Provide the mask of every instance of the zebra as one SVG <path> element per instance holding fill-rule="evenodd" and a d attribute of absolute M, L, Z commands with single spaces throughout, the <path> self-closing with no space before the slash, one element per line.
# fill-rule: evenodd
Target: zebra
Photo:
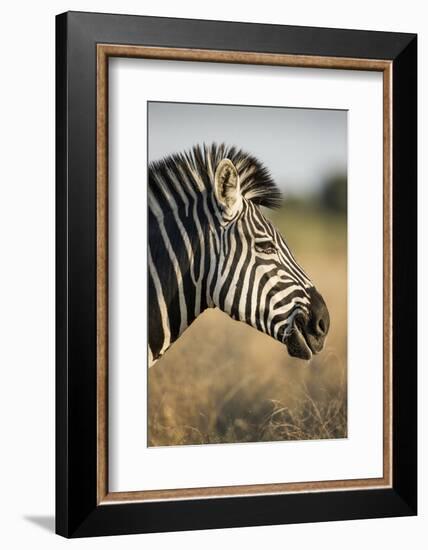
<path fill-rule="evenodd" d="M 148 228 L 149 232 L 148 253 L 148 352 L 149 366 L 153 365 L 205 309 L 216 307 L 227 313 L 232 319 L 244 322 L 284 344 L 291 356 L 307 360 L 322 350 L 330 325 L 329 313 L 323 298 L 293 256 L 284 239 L 264 214 L 261 207 L 274 208 L 281 204 L 281 195 L 268 170 L 258 159 L 234 146 L 214 145 L 196 145 L 191 150 L 171 155 L 150 163 L 148 169 Z"/>

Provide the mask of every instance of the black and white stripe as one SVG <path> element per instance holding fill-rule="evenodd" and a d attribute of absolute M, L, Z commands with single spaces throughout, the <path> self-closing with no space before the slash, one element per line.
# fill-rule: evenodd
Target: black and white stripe
<path fill-rule="evenodd" d="M 149 248 L 148 252 L 149 274 L 149 364 L 153 364 L 185 330 L 202 311 L 209 307 L 218 307 L 235 319 L 246 323 L 284 343 L 294 329 L 296 316 L 310 317 L 310 290 L 314 286 L 294 258 L 283 238 L 261 211 L 261 205 L 270 208 L 280 204 L 280 194 L 264 166 L 255 158 L 233 147 L 213 145 L 193 148 L 190 152 L 174 155 L 149 165 Z"/>

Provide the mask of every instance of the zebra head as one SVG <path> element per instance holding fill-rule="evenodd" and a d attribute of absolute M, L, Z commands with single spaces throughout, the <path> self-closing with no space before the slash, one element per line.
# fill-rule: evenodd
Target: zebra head
<path fill-rule="evenodd" d="M 215 213 L 216 227 L 210 230 L 216 234 L 217 247 L 215 283 L 212 298 L 213 304 L 237 320 L 243 321 L 286 345 L 289 355 L 307 360 L 322 350 L 330 325 L 329 313 L 323 298 L 293 256 L 284 238 L 264 215 L 261 206 L 274 207 L 280 204 L 280 194 L 265 168 L 254 158 L 233 148 L 226 150 L 221 147 L 205 153 L 208 171 L 211 175 L 212 188 L 211 199 Z"/>

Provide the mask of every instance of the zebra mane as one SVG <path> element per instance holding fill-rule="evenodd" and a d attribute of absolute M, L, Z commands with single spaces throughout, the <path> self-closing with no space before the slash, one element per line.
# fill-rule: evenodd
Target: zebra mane
<path fill-rule="evenodd" d="M 240 179 L 241 191 L 244 197 L 256 204 L 269 208 L 276 208 L 281 205 L 282 199 L 280 192 L 266 167 L 255 157 L 233 146 L 213 143 L 209 146 L 205 144 L 203 146 L 197 145 L 188 151 L 167 156 L 160 160 L 149 163 L 149 172 L 160 176 L 165 180 L 169 180 L 169 184 L 176 185 L 177 178 L 168 177 L 168 171 L 176 174 L 183 170 L 191 182 L 196 183 L 192 171 L 196 172 L 205 184 L 212 184 L 213 174 L 217 166 L 222 159 L 227 158 L 232 161 L 238 172 Z M 150 178 L 151 183 L 157 178 Z"/>

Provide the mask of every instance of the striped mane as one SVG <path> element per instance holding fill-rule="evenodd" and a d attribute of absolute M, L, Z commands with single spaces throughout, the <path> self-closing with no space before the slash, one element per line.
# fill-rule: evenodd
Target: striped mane
<path fill-rule="evenodd" d="M 171 185 L 178 186 L 183 174 L 194 185 L 195 191 L 201 191 L 201 181 L 206 189 L 211 189 L 216 167 L 222 159 L 227 158 L 232 161 L 238 170 L 242 194 L 247 199 L 258 205 L 270 208 L 278 208 L 282 201 L 281 194 L 265 166 L 253 156 L 233 146 L 219 145 L 214 143 L 210 146 L 205 145 L 201 146 L 197 145 L 187 152 L 174 154 L 149 164 L 149 179 L 151 188 L 159 184 L 159 179 L 167 182 Z"/>

